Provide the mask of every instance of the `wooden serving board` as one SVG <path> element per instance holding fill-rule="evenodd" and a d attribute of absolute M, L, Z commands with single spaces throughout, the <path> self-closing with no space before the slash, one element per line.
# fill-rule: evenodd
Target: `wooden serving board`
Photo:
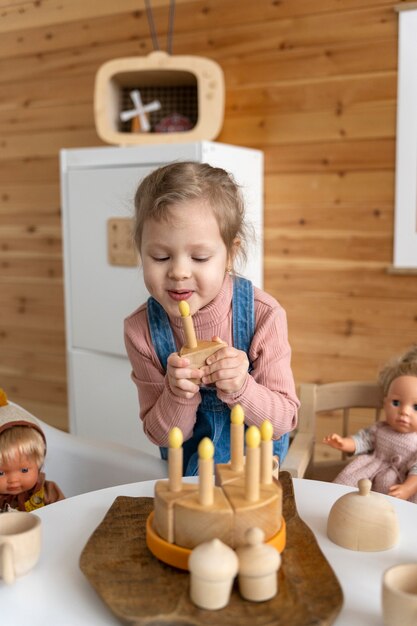
<path fill-rule="evenodd" d="M 91 536 L 80 557 L 80 568 L 106 604 L 122 622 L 137 626 L 218 626 L 324 626 L 332 624 L 341 609 L 343 598 L 341 587 L 332 569 L 322 553 L 312 532 L 299 517 L 296 509 L 291 475 L 287 472 L 281 472 L 280 479 L 283 489 L 283 513 L 287 526 L 287 544 L 282 556 L 282 566 L 278 574 L 279 591 L 276 597 L 266 602 L 254 603 L 243 600 L 239 594 L 236 579 L 229 605 L 218 611 L 208 611 L 196 608 L 189 599 L 189 574 L 171 567 L 157 560 L 147 549 L 145 539 L 145 520 L 153 508 L 153 498 L 117 497 L 102 522 Z"/>

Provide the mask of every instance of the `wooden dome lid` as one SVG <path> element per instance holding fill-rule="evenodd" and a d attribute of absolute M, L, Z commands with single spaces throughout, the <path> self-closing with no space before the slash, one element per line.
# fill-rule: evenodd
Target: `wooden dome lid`
<path fill-rule="evenodd" d="M 335 502 L 329 514 L 327 526 L 327 534 L 330 540 L 342 547 L 353 550 L 362 551 L 381 551 L 391 548 L 397 543 L 399 536 L 399 526 L 396 512 L 386 496 L 371 491 L 371 480 L 361 478 L 358 482 L 358 490 L 344 495 Z"/>

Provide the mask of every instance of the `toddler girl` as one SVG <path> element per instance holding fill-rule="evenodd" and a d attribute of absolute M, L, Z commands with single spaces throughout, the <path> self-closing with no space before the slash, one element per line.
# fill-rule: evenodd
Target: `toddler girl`
<path fill-rule="evenodd" d="M 372 480 L 372 490 L 417 503 L 417 346 L 414 346 L 401 357 L 387 364 L 380 373 L 379 379 L 384 395 L 384 403 L 385 421 L 378 422 L 369 428 L 363 429 L 351 437 L 342 437 L 336 434 L 329 435 L 323 441 L 332 447 L 355 455 L 355 459 L 340 472 L 333 482 L 357 487 L 358 479 L 365 478 Z"/>
<path fill-rule="evenodd" d="M 23 511 L 32 511 L 65 497 L 55 482 L 45 480 L 45 474 L 40 471 L 43 464 L 46 451 L 46 443 L 44 434 L 35 418 L 22 408 L 11 404 L 7 400 L 6 394 L 0 388 L 0 512 L 6 512 L 12 509 Z"/>
<path fill-rule="evenodd" d="M 197 445 L 204 436 L 212 439 L 215 447 L 215 464 L 230 460 L 230 410 L 237 402 L 244 408 L 246 425 L 260 425 L 266 418 L 273 424 L 274 452 L 283 460 L 288 447 L 288 434 L 296 425 L 298 404 L 290 362 L 291 351 L 288 341 L 285 311 L 273 298 L 244 279 L 233 274 L 233 263 L 238 254 L 245 254 L 244 208 L 239 189 L 229 174 L 222 169 L 195 162 L 177 162 L 158 169 L 142 180 L 135 197 L 135 242 L 141 256 L 145 284 L 152 297 L 125 320 L 125 344 L 132 367 L 132 377 L 138 389 L 140 413 L 145 432 L 151 441 L 160 446 L 162 458 L 167 458 L 168 433 L 174 427 L 179 427 L 184 435 L 184 475 L 196 475 L 198 466 Z M 178 351 L 185 342 L 178 304 L 182 299 L 188 302 L 198 339 L 221 339 L 228 344 L 208 358 L 205 366 L 200 369 L 191 369 L 187 358 L 178 356 Z"/>

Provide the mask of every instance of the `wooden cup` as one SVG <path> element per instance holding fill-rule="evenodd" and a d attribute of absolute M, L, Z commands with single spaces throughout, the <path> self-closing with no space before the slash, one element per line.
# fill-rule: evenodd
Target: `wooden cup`
<path fill-rule="evenodd" d="M 385 571 L 383 578 L 382 591 L 382 601 L 384 626 L 415 626 L 417 623 L 417 563 L 410 563 L 408 564 L 403 564 L 392 567 Z"/>
<path fill-rule="evenodd" d="M 39 558 L 41 547 L 41 519 L 32 513 L 20 512 L 5 513 L 0 515 L 0 575 L 6 584 L 11 584 L 15 582 L 15 578 L 25 574 L 31 570 L 35 565 Z"/>

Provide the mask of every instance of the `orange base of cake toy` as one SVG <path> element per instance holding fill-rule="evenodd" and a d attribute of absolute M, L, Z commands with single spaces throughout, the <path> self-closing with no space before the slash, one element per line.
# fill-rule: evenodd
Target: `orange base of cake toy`
<path fill-rule="evenodd" d="M 192 550 L 166 541 L 159 536 L 153 528 L 153 521 L 154 513 L 152 512 L 147 518 L 146 527 L 146 542 L 147 546 L 153 555 L 162 562 L 177 568 L 188 571 L 188 560 Z M 284 550 L 286 543 L 286 527 L 284 518 L 282 518 L 281 528 L 276 534 L 265 543 L 275 548 L 280 554 Z"/>

